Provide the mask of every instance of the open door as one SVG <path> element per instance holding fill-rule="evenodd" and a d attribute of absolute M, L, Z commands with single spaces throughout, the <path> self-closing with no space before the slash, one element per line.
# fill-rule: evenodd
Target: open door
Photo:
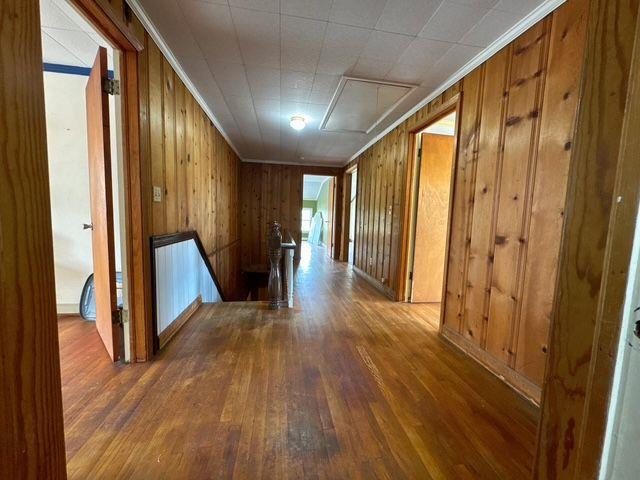
<path fill-rule="evenodd" d="M 423 133 L 420 164 L 416 224 L 411 302 L 441 303 L 446 251 L 446 238 L 448 225 L 449 199 L 454 149 L 454 137 L 445 135 Z"/>
<path fill-rule="evenodd" d="M 100 47 L 86 87 L 87 128 L 91 211 L 92 223 L 92 240 L 96 309 L 96 328 L 113 362 L 120 359 L 121 337 L 117 304 L 113 218 L 113 206 L 110 145 L 109 102 L 104 86 L 108 80 L 107 53 L 106 48 Z"/>

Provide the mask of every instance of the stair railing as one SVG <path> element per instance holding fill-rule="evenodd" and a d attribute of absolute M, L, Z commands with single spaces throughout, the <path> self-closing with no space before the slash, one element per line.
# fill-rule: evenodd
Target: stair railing
<path fill-rule="evenodd" d="M 296 244 L 290 234 L 287 234 L 287 242 L 283 242 L 283 236 L 281 226 L 278 222 L 274 221 L 269 223 L 268 246 L 268 255 L 270 266 L 268 285 L 269 309 L 289 308 L 293 308 L 294 284 L 294 260 Z"/>

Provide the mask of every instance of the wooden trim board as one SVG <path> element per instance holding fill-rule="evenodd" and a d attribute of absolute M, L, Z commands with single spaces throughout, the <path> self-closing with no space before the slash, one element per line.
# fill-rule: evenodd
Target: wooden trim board
<path fill-rule="evenodd" d="M 494 358 L 487 352 L 474 343 L 445 325 L 440 328 L 441 336 L 454 346 L 473 358 L 490 372 L 510 385 L 516 391 L 525 398 L 537 406 L 540 404 L 541 388 L 528 380 L 523 376 L 500 361 Z"/>
<path fill-rule="evenodd" d="M 202 303 L 202 296 L 198 294 L 198 297 L 188 306 L 181 313 L 165 330 L 158 335 L 158 339 L 159 349 L 163 349 L 198 309 Z"/>
<path fill-rule="evenodd" d="M 384 295 L 391 300 L 394 300 L 394 292 L 386 286 L 381 283 L 381 282 L 364 271 L 357 267 L 353 266 L 353 271 L 364 279 Z"/>

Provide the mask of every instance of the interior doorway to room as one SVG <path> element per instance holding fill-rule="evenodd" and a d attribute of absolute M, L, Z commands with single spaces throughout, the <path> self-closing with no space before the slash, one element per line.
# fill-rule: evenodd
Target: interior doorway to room
<path fill-rule="evenodd" d="M 124 259 L 124 197 L 119 107 L 114 95 L 117 58 L 117 52 L 67 0 L 41 0 L 41 17 L 46 118 L 57 307 L 59 316 L 65 316 L 64 321 L 93 322 L 111 360 L 127 359 L 125 347 L 128 343 L 121 323 L 122 312 L 126 307 L 126 293 L 127 279 Z"/>
<path fill-rule="evenodd" d="M 322 249 L 329 256 L 333 256 L 334 241 L 333 236 L 334 202 L 335 176 L 303 175 L 303 203 L 301 217 L 302 240 L 313 249 Z M 309 248 L 303 248 L 303 251 L 309 251 Z"/>
<path fill-rule="evenodd" d="M 445 269 L 453 169 L 455 150 L 456 110 L 448 113 L 431 123 L 425 128 L 415 133 L 415 164 L 413 182 L 414 197 L 412 203 L 412 221 L 407 283 L 408 287 L 407 298 L 412 303 L 440 303 L 442 299 Z"/>

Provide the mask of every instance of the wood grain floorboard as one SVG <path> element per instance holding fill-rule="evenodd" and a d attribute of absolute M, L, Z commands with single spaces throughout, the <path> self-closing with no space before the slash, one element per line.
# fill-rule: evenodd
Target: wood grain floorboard
<path fill-rule="evenodd" d="M 298 271 L 295 309 L 272 312 L 261 302 L 246 302 L 203 305 L 155 360 L 145 364 L 112 365 L 92 324 L 71 317 L 59 321 L 68 472 L 70 478 L 195 479 L 205 478 L 420 479 L 522 479 L 530 475 L 538 411 L 477 364 L 437 336 L 439 305 L 413 305 L 390 302 L 343 263 L 332 262 L 321 250 L 306 247 Z"/>

